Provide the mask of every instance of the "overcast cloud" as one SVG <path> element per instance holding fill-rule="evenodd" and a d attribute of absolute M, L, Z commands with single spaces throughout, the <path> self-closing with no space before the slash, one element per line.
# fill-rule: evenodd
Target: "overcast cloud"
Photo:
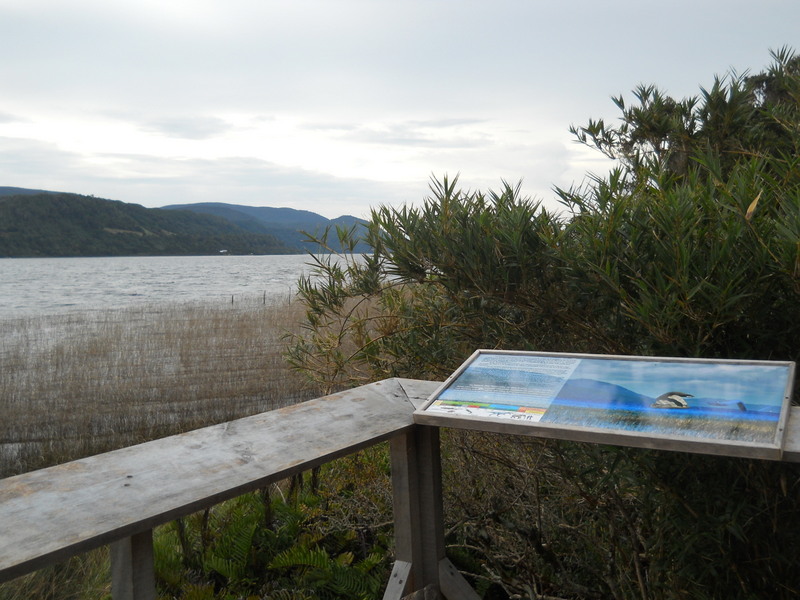
<path fill-rule="evenodd" d="M 617 118 L 611 95 L 626 94 L 639 83 L 654 83 L 676 97 L 692 95 L 730 69 L 759 71 L 770 62 L 769 51 L 787 45 L 800 50 L 800 3 L 795 0 L 676 0 L 668 3 L 631 0 L 540 2 L 533 0 L 92 0 L 0 0 L 0 81 L 0 184 L 89 194 L 152 206 L 207 201 L 302 208 L 332 217 L 347 213 L 365 217 L 371 205 L 417 203 L 426 195 L 429 176 L 460 173 L 464 187 L 486 189 L 523 179 L 523 191 L 554 207 L 552 187 L 579 183 L 587 171 L 605 171 L 604 160 L 572 141 L 567 127 L 598 117 Z"/>

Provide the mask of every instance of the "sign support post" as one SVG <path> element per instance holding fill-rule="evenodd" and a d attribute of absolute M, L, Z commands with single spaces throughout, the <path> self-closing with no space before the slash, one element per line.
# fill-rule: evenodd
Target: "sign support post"
<path fill-rule="evenodd" d="M 390 443 L 394 509 L 396 560 L 383 600 L 399 600 L 409 593 L 433 590 L 435 597 L 442 597 L 448 600 L 478 600 L 479 597 L 445 555 L 439 428 L 418 425 L 393 438 Z"/>
<path fill-rule="evenodd" d="M 115 600 L 156 600 L 156 590 L 153 559 L 152 530 L 147 530 L 129 537 L 113 542 L 110 546 L 112 581 L 112 595 Z"/>

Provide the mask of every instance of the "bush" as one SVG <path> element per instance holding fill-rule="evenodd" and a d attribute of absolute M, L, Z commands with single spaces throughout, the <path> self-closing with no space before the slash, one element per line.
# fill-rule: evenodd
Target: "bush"
<path fill-rule="evenodd" d="M 432 196 L 420 207 L 374 209 L 366 236 L 373 253 L 340 267 L 323 256 L 316 260 L 325 285 L 301 287 L 308 317 L 303 331 L 294 337 L 290 359 L 326 389 L 391 376 L 443 378 L 477 348 L 493 348 L 693 357 L 797 360 L 800 323 L 800 59 L 782 50 L 771 70 L 754 77 L 719 80 L 700 100 L 675 101 L 651 91 L 639 94 L 641 107 L 622 107 L 624 126 L 612 131 L 599 122 L 574 130 L 582 141 L 622 160 L 606 177 L 593 176 L 585 187 L 558 191 L 567 212 L 555 215 L 504 182 L 500 192 L 459 191 L 456 178 L 431 182 Z M 800 595 L 800 575 L 792 566 L 799 542 L 789 533 L 797 528 L 798 472 L 794 465 L 460 433 L 445 438 L 445 475 L 459 480 L 458 493 L 446 498 L 450 555 L 488 591 L 489 584 L 530 598 L 542 593 L 573 598 L 774 598 Z"/>

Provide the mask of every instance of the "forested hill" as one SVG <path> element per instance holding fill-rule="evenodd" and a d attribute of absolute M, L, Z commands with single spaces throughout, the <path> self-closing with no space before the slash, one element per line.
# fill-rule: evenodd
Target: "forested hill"
<path fill-rule="evenodd" d="M 173 210 L 186 210 L 221 217 L 249 231 L 272 234 L 289 246 L 307 248 L 307 237 L 303 232 L 320 237 L 326 229 L 332 229 L 328 242 L 335 250 L 339 250 L 335 227 L 356 228 L 357 238 L 362 232 L 357 228 L 363 228 L 367 222 L 351 215 L 344 215 L 334 219 L 329 219 L 315 212 L 284 207 L 258 207 L 225 203 L 194 203 L 192 204 L 170 205 L 163 208 Z M 367 247 L 361 242 L 354 247 L 356 252 L 367 252 Z"/>
<path fill-rule="evenodd" d="M 220 217 L 193 212 L 145 208 L 139 205 L 74 194 L 20 190 L 20 194 L 4 187 L 7 195 L 0 194 L 0 257 L 124 256 L 147 255 L 207 255 L 225 252 L 232 254 L 281 254 L 301 252 L 300 246 L 290 246 L 269 233 L 249 231 Z"/>

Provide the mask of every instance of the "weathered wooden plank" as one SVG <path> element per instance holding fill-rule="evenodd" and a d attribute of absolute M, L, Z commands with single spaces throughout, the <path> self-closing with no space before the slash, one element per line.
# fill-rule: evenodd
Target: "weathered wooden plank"
<path fill-rule="evenodd" d="M 439 562 L 439 575 L 441 594 L 448 600 L 480 600 L 480 597 L 449 559 L 445 558 Z"/>
<path fill-rule="evenodd" d="M 417 426 L 412 433 L 416 448 L 420 524 L 415 534 L 420 537 L 422 553 L 419 559 L 422 564 L 422 582 L 414 582 L 416 588 L 422 588 L 430 584 L 439 585 L 439 562 L 445 557 L 442 483 L 442 473 L 440 449 L 440 433 L 437 427 Z"/>
<path fill-rule="evenodd" d="M 442 382 L 399 378 L 394 379 L 403 389 L 409 401 L 418 409 L 426 404 L 431 395 L 442 385 Z"/>
<path fill-rule="evenodd" d="M 416 443 L 413 431 L 408 431 L 393 438 L 390 442 L 391 474 L 392 478 L 394 529 L 395 533 L 395 554 L 396 564 L 406 563 L 410 566 L 405 580 L 406 584 L 422 581 L 422 540 L 419 534 L 421 519 L 419 501 L 419 477 L 417 465 Z M 399 597 L 407 593 L 404 587 Z"/>
<path fill-rule="evenodd" d="M 383 596 L 383 600 L 401 600 L 406 593 L 412 564 L 409 562 L 399 560 L 394 563 L 392 571 Z"/>
<path fill-rule="evenodd" d="M 478 597 L 463 578 L 445 558 L 439 430 L 433 427 L 419 426 L 394 437 L 391 441 L 392 480 L 394 498 L 395 544 L 396 564 L 383 600 L 401 597 L 404 592 L 414 591 L 413 597 L 419 596 L 423 590 L 435 592 L 441 588 L 443 593 L 447 584 L 449 592 L 443 595 L 451 600 Z M 404 568 L 405 579 L 399 576 L 399 567 Z M 447 581 L 442 581 L 443 573 Z"/>
<path fill-rule="evenodd" d="M 260 487 L 389 438 L 412 426 L 413 407 L 398 380 L 389 379 L 293 406 L 17 476 L 0 481 L 0 582 L 76 554 L 147 530 L 178 517 Z"/>
<path fill-rule="evenodd" d="M 110 546 L 112 585 L 113 600 L 155 600 L 157 596 L 156 591 L 153 557 L 152 530 L 148 530 L 130 537 L 113 542 Z"/>

